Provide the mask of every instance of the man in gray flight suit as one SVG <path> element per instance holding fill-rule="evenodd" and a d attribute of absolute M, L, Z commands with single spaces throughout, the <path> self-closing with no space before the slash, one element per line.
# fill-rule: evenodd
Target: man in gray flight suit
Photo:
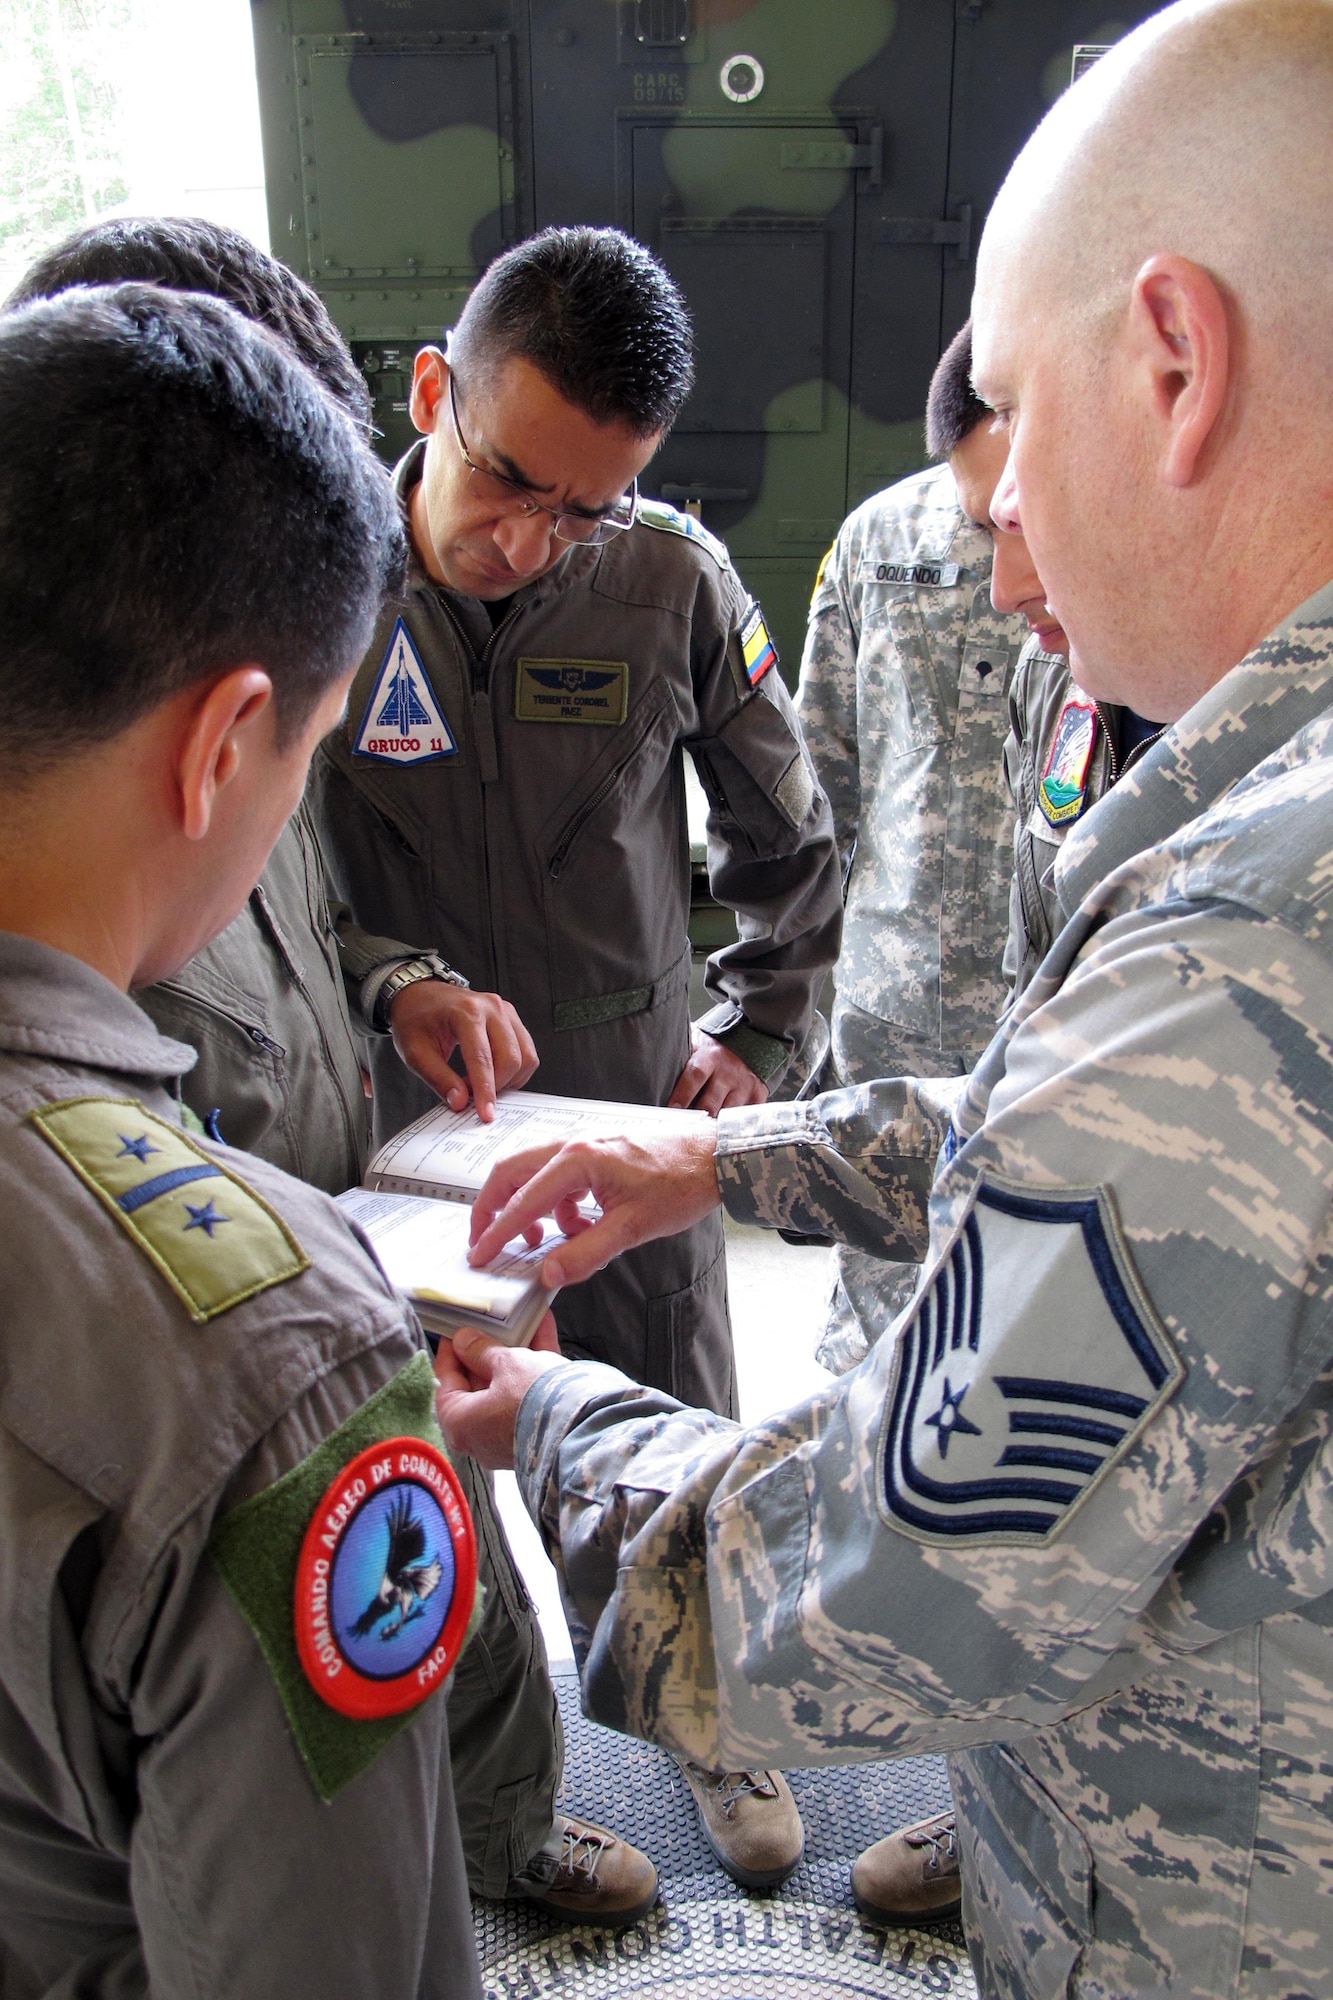
<path fill-rule="evenodd" d="M 549 230 L 496 260 L 473 292 L 445 355 L 428 347 L 416 359 L 410 408 L 424 439 L 395 472 L 413 549 L 407 594 L 386 612 L 353 690 L 346 724 L 322 749 L 322 822 L 339 890 L 369 928 L 437 940 L 450 965 L 515 1003 L 541 1057 L 540 1086 L 557 1093 L 719 1109 L 759 1101 L 803 1040 L 841 928 L 838 865 L 830 821 L 761 616 L 718 542 L 689 517 L 636 497 L 636 483 L 690 386 L 690 336 L 683 300 L 647 250 L 613 230 Z M 710 1215 L 673 1242 L 646 1246 L 554 1305 L 563 1351 L 615 1363 L 691 1403 L 732 1414 L 735 1388 L 721 1219 Z M 722 1864 L 746 1886 L 770 1886 L 791 1871 L 801 1852 L 800 1817 L 778 1773 L 685 1771 L 709 1840 Z M 688 748 L 709 798 L 709 873 L 714 895 L 738 912 L 740 939 L 712 959 L 707 979 L 718 1004 L 690 1029 L 689 865 L 682 755 Z M 377 1138 L 423 1110 L 429 1094 L 382 1050 L 372 1050 Z"/>
<path fill-rule="evenodd" d="M 961 1095 L 945 1084 L 883 1082 L 802 1104 L 724 1114 L 713 1148 L 685 1138 L 656 1173 L 621 1141 L 527 1154 L 498 1169 L 478 1201 L 479 1259 L 513 1226 L 594 1190 L 605 1218 L 551 1260 L 566 1280 L 641 1233 L 716 1204 L 773 1226 L 825 1227 L 873 1248 L 915 1239 L 929 1180 L 931 1257 L 912 1308 L 851 1377 L 748 1435 L 601 1370 L 463 1340 L 449 1358 L 446 1425 L 497 1463 L 515 1448 L 528 1505 L 558 1556 L 585 1650 L 585 1700 L 603 1718 L 703 1757 L 777 1755 L 810 1761 L 950 1750 L 973 1966 L 983 1995 L 1276 2000 L 1333 1996 L 1333 1842 L 1327 1745 L 1333 1725 L 1333 1538 L 1327 1461 L 1333 1386 L 1333 935 L 1327 920 L 1333 752 L 1333 514 L 1327 499 L 1333 384 L 1324 336 L 1333 306 L 1333 12 L 1323 0 L 1188 0 L 1136 29 L 1061 98 L 1015 162 L 986 223 L 973 305 L 976 387 L 1006 424 L 1011 455 L 992 508 L 999 530 L 1025 533 L 1081 687 L 1171 725 L 1066 840 L 1055 866 L 1058 926 L 1051 950 Z"/>
<path fill-rule="evenodd" d="M 181 1099 L 203 1129 L 334 1195 L 360 1181 L 367 1161 L 368 1110 L 349 1002 L 360 1034 L 374 1032 L 358 997 L 414 956 L 410 947 L 365 935 L 341 909 L 331 914 L 317 832 L 303 802 L 281 833 L 241 914 L 171 977 L 134 995 L 162 1033 L 195 1048 L 199 1060 L 176 1082 Z M 450 1684 L 449 1723 L 453 1786 L 470 1885 L 477 1894 L 530 1896 L 556 1915 L 609 1920 L 650 1898 L 656 1875 L 647 1857 L 603 1827 L 554 1809 L 563 1769 L 563 1735 L 536 1614 L 511 1553 L 486 1475 L 468 1459 L 457 1465 L 476 1530 L 484 1611 Z M 316 293 L 238 233 L 196 218 L 112 218 L 89 225 L 42 257 L 11 294 L 10 307 L 82 284 L 136 280 L 219 296 L 287 342 L 363 431 L 370 415 L 366 386 Z M 504 1000 L 432 980 L 414 981 L 394 997 L 388 1022 L 408 1059 L 424 1050 L 423 1072 L 461 1104 L 468 1086 L 444 1065 L 455 1041 L 470 1060 L 483 1115 L 495 1088 L 526 1081 L 536 1058 L 520 1021 Z M 401 1016 L 420 1004 L 424 1012 L 406 1036 Z"/>
<path fill-rule="evenodd" d="M 1013 807 L 1002 769 L 1007 694 L 1028 626 L 1015 608 L 997 612 L 992 603 L 989 503 L 1008 449 L 971 388 L 971 330 L 965 324 L 941 357 L 927 400 L 926 444 L 938 464 L 865 501 L 845 522 L 820 571 L 811 606 L 796 707 L 819 779 L 830 800 L 845 884 L 845 916 L 832 1019 L 832 1084 L 856 1084 L 893 1074 L 950 1076 L 966 1073 L 987 1044 L 1004 1001 L 1002 962 L 1012 866 Z M 916 1262 L 893 1265 L 840 1244 L 831 1254 L 829 1312 L 816 1355 L 835 1374 L 860 1362 L 872 1338 L 909 1300 L 920 1273 Z"/>
<path fill-rule="evenodd" d="M 129 285 L 79 292 L 0 317 L 0 735 L 7 779 L 0 807 L 0 1261 L 6 1306 L 0 1367 L 0 1986 L 8 2000 L 159 1993 L 303 2000 L 336 1992 L 480 1996 L 449 1776 L 444 1683 L 472 1614 L 471 1528 L 433 1422 L 431 1371 L 418 1326 L 326 1195 L 184 1129 L 176 1087 L 193 1053 L 159 1034 L 128 990 L 167 975 L 241 909 L 276 834 L 299 801 L 313 745 L 341 714 L 351 671 L 404 556 L 390 487 L 357 429 L 288 352 L 218 301 Z M 355 1613 L 391 1513 L 421 1537 L 421 1615 L 387 1647 Z"/>
<path fill-rule="evenodd" d="M 759 1102 L 803 1039 L 838 940 L 840 901 L 832 829 L 761 616 L 719 543 L 689 517 L 635 497 L 637 481 L 690 386 L 690 334 L 680 294 L 646 250 L 613 230 L 551 230 L 499 258 L 474 290 L 445 354 L 425 347 L 415 362 L 411 414 L 425 437 L 395 473 L 413 544 L 408 593 L 385 615 L 354 688 L 346 725 L 323 750 L 322 824 L 340 891 L 369 928 L 436 940 L 452 967 L 515 1004 L 541 1056 L 540 1088 L 558 1093 L 704 1107 Z M 678 1243 L 643 1250 L 554 1308 L 565 1351 L 611 1361 L 693 1403 L 733 1413 L 734 1376 L 721 1227 L 712 1217 Z M 715 1006 L 690 1033 L 687 853 L 683 751 L 689 749 L 709 797 L 709 867 L 714 894 L 739 913 L 741 938 L 709 963 Z M 373 1051 L 377 1139 L 426 1109 L 430 1095 L 384 1053 Z"/>

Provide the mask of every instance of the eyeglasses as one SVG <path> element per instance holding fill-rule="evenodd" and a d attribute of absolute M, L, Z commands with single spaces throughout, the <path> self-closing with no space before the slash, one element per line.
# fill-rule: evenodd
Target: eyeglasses
<path fill-rule="evenodd" d="M 630 490 L 603 513 L 592 515 L 561 512 L 540 502 L 518 483 L 501 474 L 476 464 L 470 455 L 461 428 L 457 410 L 454 377 L 450 371 L 448 385 L 450 417 L 459 451 L 468 471 L 468 489 L 500 507 L 527 518 L 543 512 L 552 518 L 554 535 L 565 542 L 588 545 L 603 545 L 634 524 L 637 498 L 637 478 L 631 482 Z"/>

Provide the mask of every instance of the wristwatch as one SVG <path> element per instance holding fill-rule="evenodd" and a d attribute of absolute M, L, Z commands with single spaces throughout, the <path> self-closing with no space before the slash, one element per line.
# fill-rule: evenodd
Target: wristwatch
<path fill-rule="evenodd" d="M 381 1032 L 388 1032 L 390 1010 L 393 999 L 408 986 L 423 980 L 437 980 L 457 987 L 468 988 L 470 983 L 437 953 L 426 952 L 395 964 L 385 975 L 380 967 L 370 974 L 365 984 L 373 988 L 368 996 L 363 985 L 362 1006 L 373 1027 Z"/>

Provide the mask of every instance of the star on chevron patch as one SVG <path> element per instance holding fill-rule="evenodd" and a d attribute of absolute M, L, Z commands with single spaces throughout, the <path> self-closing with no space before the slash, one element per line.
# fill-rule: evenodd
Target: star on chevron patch
<path fill-rule="evenodd" d="M 353 754 L 406 764 L 437 760 L 457 754 L 457 743 L 440 708 L 419 655 L 401 617 L 396 620 L 353 746 Z"/>
<path fill-rule="evenodd" d="M 1183 1365 L 1138 1281 L 1110 1199 L 1104 1190 L 1023 1190 L 983 1176 L 965 1219 L 905 1322 L 882 1442 L 882 1502 L 892 1523 L 917 1539 L 956 1545 L 961 1541 L 1045 1542 L 1056 1534 L 1065 1518 L 1125 1455 L 1145 1425 L 1183 1380 Z"/>

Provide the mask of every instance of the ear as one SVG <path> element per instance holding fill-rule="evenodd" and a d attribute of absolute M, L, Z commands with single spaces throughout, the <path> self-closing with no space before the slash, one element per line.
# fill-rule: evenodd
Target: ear
<path fill-rule="evenodd" d="M 442 351 L 437 347 L 428 345 L 418 351 L 414 364 L 409 410 L 415 428 L 427 436 L 433 432 L 441 406 L 446 399 L 449 369 Z"/>
<path fill-rule="evenodd" d="M 247 755 L 271 747 L 273 687 L 269 674 L 259 665 L 241 665 L 208 686 L 187 711 L 177 745 L 175 774 L 181 813 L 181 829 L 187 839 L 201 841 L 210 832 L 219 795 L 235 779 Z"/>
<path fill-rule="evenodd" d="M 1227 404 L 1231 374 L 1231 343 L 1226 304 L 1217 282 L 1205 268 L 1180 256 L 1154 256 L 1138 271 L 1131 293 L 1130 322 L 1140 365 L 1145 370 L 1154 419 L 1163 439 L 1159 463 L 1164 482 L 1179 487 L 1191 485 L 1199 474 L 1207 446 L 1217 433 Z"/>

